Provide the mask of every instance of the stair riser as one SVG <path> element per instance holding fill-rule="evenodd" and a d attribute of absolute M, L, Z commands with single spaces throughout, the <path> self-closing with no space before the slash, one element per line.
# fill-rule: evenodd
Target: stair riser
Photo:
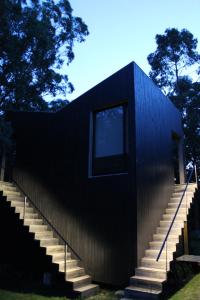
<path fill-rule="evenodd" d="M 27 213 L 27 211 L 25 217 L 28 219 L 38 219 L 39 217 L 40 216 L 36 213 Z M 23 213 L 20 213 L 20 219 L 23 219 L 24 216 Z"/>
<path fill-rule="evenodd" d="M 51 238 L 53 238 L 53 232 L 49 231 L 44 231 L 46 232 L 36 233 L 35 234 L 35 239 L 38 239 L 39 240 L 43 238 L 48 238 L 46 237 Z"/>
<path fill-rule="evenodd" d="M 167 234 L 154 234 L 153 237 L 153 241 L 161 241 L 161 243 L 164 239 L 166 235 Z M 173 236 L 172 235 L 170 236 L 169 234 L 168 239 L 168 241 L 176 243 L 180 242 L 179 241 L 179 239 L 177 235 Z"/>
<path fill-rule="evenodd" d="M 136 278 L 132 277 L 131 279 L 130 277 L 130 284 L 133 285 L 140 287 L 153 288 L 158 289 L 162 289 L 162 283 L 158 282 L 154 282 L 150 280 L 149 281 Z"/>
<path fill-rule="evenodd" d="M 183 193 L 185 189 L 185 188 L 176 187 L 174 191 L 176 193 Z M 189 187 L 188 185 L 187 190 L 187 192 L 191 192 L 194 193 L 196 188 L 194 187 Z"/>
<path fill-rule="evenodd" d="M 73 288 L 77 288 L 81 286 L 86 285 L 91 283 L 91 278 L 89 275 L 88 278 L 83 279 L 76 282 L 73 282 Z"/>
<path fill-rule="evenodd" d="M 67 262 L 67 269 L 73 268 L 77 267 L 78 262 L 77 261 L 73 261 L 71 262 Z M 59 264 L 59 270 L 60 272 L 64 272 L 65 268 L 64 263 L 63 264 Z"/>
<path fill-rule="evenodd" d="M 20 196 L 9 196 L 11 195 L 7 196 L 7 200 L 10 201 L 17 201 L 25 203 L 24 202 L 24 198 Z"/>
<path fill-rule="evenodd" d="M 185 209 L 185 213 L 186 211 L 186 207 L 187 209 L 190 208 L 190 204 L 189 202 L 186 206 L 186 203 L 182 203 L 180 207 L 180 208 Z M 177 210 L 178 204 L 176 203 L 168 203 L 168 208 L 176 208 Z"/>
<path fill-rule="evenodd" d="M 21 196 L 21 193 L 16 191 L 12 191 L 6 190 L 8 191 L 3 191 L 3 195 L 8 196 Z"/>
<path fill-rule="evenodd" d="M 4 186 L 0 184 L 0 191 L 5 191 L 5 192 L 9 191 L 13 191 L 16 192 L 17 191 L 16 187 L 10 186 Z"/>
<path fill-rule="evenodd" d="M 176 211 L 176 208 L 167 208 L 165 211 L 166 214 L 173 214 L 174 215 Z M 186 208 L 179 208 L 178 215 L 180 212 L 181 215 L 185 214 L 186 216 L 186 212 L 188 215 L 188 211 L 189 207 L 186 211 Z"/>
<path fill-rule="evenodd" d="M 10 202 L 10 206 L 13 207 L 25 208 L 24 207 L 24 203 L 21 201 L 14 201 L 14 200 Z M 28 203 L 26 203 L 26 208 L 29 207 L 30 207 Z"/>
<path fill-rule="evenodd" d="M 76 270 L 72 272 L 73 271 L 67 271 L 66 280 L 68 279 L 77 277 L 85 275 L 84 269 L 81 268 L 80 270 Z"/>
<path fill-rule="evenodd" d="M 24 225 L 42 225 L 43 224 L 43 220 L 41 219 L 30 219 L 32 220 L 27 219 L 27 221 L 25 218 L 24 223 Z"/>
<path fill-rule="evenodd" d="M 158 227 L 156 231 L 158 235 L 159 234 L 167 234 L 168 230 L 168 228 Z M 172 234 L 177 236 L 178 237 L 181 233 L 181 228 L 173 228 L 173 226 L 170 232 Z"/>
<path fill-rule="evenodd" d="M 135 271 L 135 275 L 138 276 L 142 276 L 152 278 L 150 277 L 161 279 L 166 279 L 166 272 L 163 270 L 156 271 L 150 270 L 144 270 L 136 269 Z"/>
<path fill-rule="evenodd" d="M 59 263 L 57 262 L 63 259 L 64 261 L 65 257 L 65 254 L 63 253 L 57 253 L 59 254 L 54 255 L 56 254 L 52 255 L 52 261 L 55 263 Z M 70 260 L 71 258 L 71 253 L 67 253 L 66 256 L 67 260 Z"/>
<path fill-rule="evenodd" d="M 53 248 L 54 249 L 50 249 L 47 245 L 46 249 L 46 253 L 49 255 L 53 255 L 55 253 L 63 253 L 64 251 L 64 246 L 62 247 L 58 246 Z"/>
<path fill-rule="evenodd" d="M 170 221 L 173 219 L 174 215 L 175 214 L 164 214 L 163 216 L 163 220 Z M 180 214 L 177 215 L 175 220 L 178 220 L 179 222 L 179 220 L 184 222 L 186 219 L 186 214 L 178 215 Z"/>
<path fill-rule="evenodd" d="M 48 229 L 47 225 L 30 225 L 29 227 L 29 231 L 32 232 L 43 232 L 47 230 Z"/>
<path fill-rule="evenodd" d="M 179 205 L 178 204 L 180 203 L 180 199 L 175 198 L 171 198 L 169 202 L 172 203 Z M 185 204 L 190 205 L 192 203 L 192 199 L 188 198 L 187 201 L 185 198 L 182 202 L 182 204 Z"/>
<path fill-rule="evenodd" d="M 40 246 L 43 247 L 51 245 L 59 245 L 59 243 L 58 239 L 50 239 L 46 240 L 40 240 Z"/>
<path fill-rule="evenodd" d="M 4 181 L 0 181 L 0 185 L 4 187 L 9 186 L 13 186 L 13 183 L 12 182 Z"/>
<path fill-rule="evenodd" d="M 183 195 L 183 190 L 182 192 L 180 191 L 175 191 L 174 193 L 173 191 L 172 197 L 180 197 L 180 199 Z M 190 196 L 188 197 L 193 197 L 194 193 L 195 192 L 191 191 L 187 190 L 185 193 L 185 195 Z"/>
<path fill-rule="evenodd" d="M 97 294 L 99 290 L 99 286 L 94 286 L 96 287 L 91 288 L 88 290 L 81 293 L 81 299 L 87 298 Z"/>
<path fill-rule="evenodd" d="M 170 224 L 171 226 L 171 221 L 160 221 L 160 227 L 169 228 Z M 175 221 L 173 225 L 173 228 L 182 228 L 184 225 L 184 223 L 180 221 Z"/>
<path fill-rule="evenodd" d="M 149 293 L 145 292 L 144 293 L 139 291 L 134 291 L 131 289 L 126 288 L 125 290 L 125 294 L 123 299 L 126 300 L 136 299 L 139 300 L 139 299 L 144 300 L 158 300 L 160 299 L 158 295 L 155 295 L 151 293 L 151 289 L 149 289 Z"/>
<path fill-rule="evenodd" d="M 150 248 L 150 249 L 155 250 L 160 250 L 162 245 L 163 244 L 157 245 L 152 245 L 151 243 Z M 173 251 L 173 253 L 176 249 L 176 245 L 167 245 L 168 250 Z"/>
<path fill-rule="evenodd" d="M 146 260 L 142 260 L 141 265 L 143 267 L 151 268 L 160 269 L 164 271 L 166 270 L 166 263 L 164 262 L 159 262 L 161 261 L 155 262 L 157 261 L 153 262 L 149 262 Z M 169 263 L 168 261 L 167 268 L 169 271 Z"/>
<path fill-rule="evenodd" d="M 154 258 L 156 261 L 159 251 L 154 251 L 157 253 L 151 252 L 150 253 L 147 249 L 145 252 L 145 257 L 148 258 Z M 167 255 L 167 260 L 169 261 L 173 260 L 173 253 L 169 251 Z M 164 252 L 163 251 L 160 257 L 160 259 L 164 259 L 165 261 L 166 257 L 166 253 Z"/>
<path fill-rule="evenodd" d="M 18 213 L 24 214 L 24 208 L 22 207 L 15 207 L 15 212 Z M 26 211 L 25 209 L 26 213 L 34 213 L 34 209 L 31 207 L 26 207 Z"/>

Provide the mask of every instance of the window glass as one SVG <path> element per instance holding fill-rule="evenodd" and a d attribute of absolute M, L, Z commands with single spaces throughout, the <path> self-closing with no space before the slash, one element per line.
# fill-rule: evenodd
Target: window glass
<path fill-rule="evenodd" d="M 97 158 L 103 157 L 124 154 L 124 107 L 122 106 L 112 108 L 108 109 L 95 113 L 95 151 L 94 156 Z"/>

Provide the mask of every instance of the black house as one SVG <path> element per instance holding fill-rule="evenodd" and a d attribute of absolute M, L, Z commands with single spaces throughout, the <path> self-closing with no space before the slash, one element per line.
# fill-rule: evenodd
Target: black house
<path fill-rule="evenodd" d="M 13 172 L 13 179 L 26 193 L 43 214 L 64 237 L 80 257 L 86 270 L 96 282 L 122 286 L 127 284 L 130 276 L 134 274 L 157 227 L 164 211 L 174 190 L 174 183 L 184 183 L 183 142 L 183 134 L 180 115 L 177 109 L 173 105 L 135 63 L 130 64 L 108 78 L 69 104 L 63 109 L 56 113 L 9 113 L 14 128 L 16 141 L 16 162 Z"/>

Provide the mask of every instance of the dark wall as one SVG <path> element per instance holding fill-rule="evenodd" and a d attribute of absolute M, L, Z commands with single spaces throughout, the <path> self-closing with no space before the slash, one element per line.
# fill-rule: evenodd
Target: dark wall
<path fill-rule="evenodd" d="M 172 130 L 181 136 L 182 134 L 179 114 L 174 107 L 136 65 L 131 63 L 83 95 L 56 114 L 35 114 L 31 113 L 15 114 L 12 118 L 17 141 L 17 160 L 13 176 L 44 214 L 60 232 L 78 254 L 82 257 L 84 266 L 96 281 L 110 284 L 121 285 L 128 284 L 129 278 L 133 273 L 138 261 L 143 255 L 145 246 L 151 238 L 172 191 L 173 183 L 173 171 L 171 157 L 171 138 Z M 128 108 L 128 169 L 126 173 L 102 176 L 92 176 L 90 171 L 91 165 L 92 139 L 92 112 L 127 102 Z"/>
<path fill-rule="evenodd" d="M 129 162 L 128 173 L 95 177 L 89 176 L 89 154 L 91 150 L 91 115 L 93 111 L 105 108 L 122 103 L 127 102 L 130 116 L 129 121 L 129 142 L 134 136 L 134 124 L 131 120 L 134 116 L 133 93 L 133 68 L 131 64 L 126 67 L 74 101 L 61 111 L 53 115 L 32 114 L 16 115 L 15 127 L 17 142 L 17 160 L 14 172 L 14 178 L 22 187 L 44 214 L 61 233 L 74 249 L 82 258 L 86 271 L 90 273 L 94 280 L 110 284 L 123 285 L 128 283 L 129 277 L 133 273 L 136 262 L 136 203 L 134 195 L 135 188 L 134 181 L 135 143 L 129 143 Z"/>
<path fill-rule="evenodd" d="M 138 261 L 144 254 L 144 250 L 152 238 L 153 233 L 155 233 L 155 229 L 158 225 L 164 210 L 168 202 L 173 189 L 174 179 L 174 173 L 172 159 L 172 133 L 176 133 L 181 138 L 183 137 L 180 114 L 174 106 L 141 70 L 137 65 L 134 65 L 135 109 L 136 121 L 136 154 L 137 186 L 137 232 L 138 240 L 137 244 L 138 254 Z"/>

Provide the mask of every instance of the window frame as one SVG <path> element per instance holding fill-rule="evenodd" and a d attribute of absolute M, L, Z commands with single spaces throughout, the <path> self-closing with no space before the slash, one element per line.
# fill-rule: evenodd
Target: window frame
<path fill-rule="evenodd" d="M 93 176 L 97 176 L 114 175 L 123 173 L 127 173 L 128 169 L 128 113 L 128 102 L 126 101 L 127 102 L 122 102 L 111 106 L 107 106 L 92 112 L 92 125 L 91 123 L 92 128 L 91 132 L 92 142 L 91 152 L 92 152 L 91 156 L 91 160 L 90 164 L 91 168 L 90 173 Z M 99 157 L 95 157 L 96 151 L 96 116 L 99 112 L 111 109 L 117 108 L 118 107 L 122 107 L 123 109 L 123 153 L 114 155 Z"/>

